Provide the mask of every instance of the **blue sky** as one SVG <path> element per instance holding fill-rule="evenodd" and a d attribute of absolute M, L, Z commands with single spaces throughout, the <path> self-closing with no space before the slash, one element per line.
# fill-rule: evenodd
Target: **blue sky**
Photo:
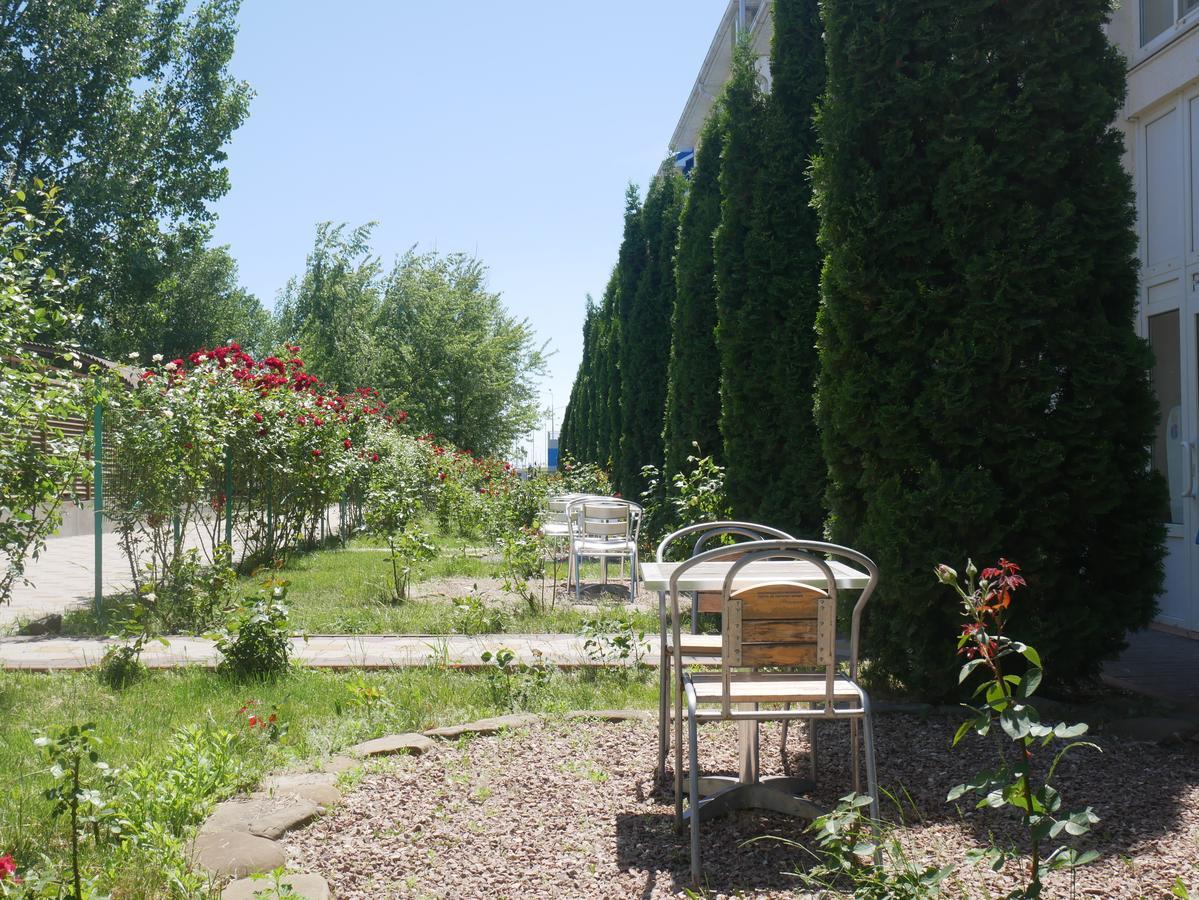
<path fill-rule="evenodd" d="M 318 221 L 378 222 L 373 246 L 386 261 L 410 247 L 474 253 L 490 267 L 490 287 L 554 349 L 542 405 L 553 399 L 559 421 L 579 359 L 585 294 L 600 295 L 618 251 L 625 185 L 631 180 L 644 187 L 661 159 L 727 0 L 611 0 L 531 4 L 463 2 L 244 0 L 233 72 L 256 90 L 249 118 L 228 147 L 232 191 L 217 204 L 216 242 L 230 245 L 244 285 L 270 306 L 288 278 L 301 271 Z"/>

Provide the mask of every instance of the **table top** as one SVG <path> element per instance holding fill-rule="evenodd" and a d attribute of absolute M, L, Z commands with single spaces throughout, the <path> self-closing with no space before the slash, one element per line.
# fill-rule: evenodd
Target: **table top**
<path fill-rule="evenodd" d="M 767 560 L 750 563 L 738 573 L 735 583 L 738 588 L 749 587 L 759 584 L 793 581 L 821 584 L 824 578 L 819 568 L 809 561 L 794 560 Z M 678 587 L 680 591 L 723 591 L 725 577 L 735 560 L 700 563 L 687 571 L 679 578 Z M 663 591 L 669 590 L 671 576 L 681 562 L 643 562 L 640 566 L 642 583 L 646 590 Z M 865 589 L 869 582 L 869 575 L 838 561 L 829 561 L 828 564 L 834 575 L 838 589 L 847 590 Z"/>

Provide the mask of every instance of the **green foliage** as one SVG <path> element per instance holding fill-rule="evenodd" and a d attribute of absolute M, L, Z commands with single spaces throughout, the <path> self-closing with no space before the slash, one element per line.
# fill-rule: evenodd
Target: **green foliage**
<path fill-rule="evenodd" d="M 676 300 L 672 316 L 670 353 L 664 436 L 665 449 L 663 470 L 667 478 L 682 469 L 694 443 L 709 450 L 718 461 L 723 457 L 723 440 L 720 430 L 721 407 L 719 366 L 715 338 L 717 315 L 713 235 L 719 224 L 721 211 L 720 168 L 724 137 L 723 103 L 716 103 L 701 132 L 690 185 L 680 216 L 676 268 Z"/>
<path fill-rule="evenodd" d="M 562 459 L 561 468 L 562 490 L 567 493 L 584 493 L 605 496 L 611 495 L 613 490 L 611 480 L 606 470 L 594 463 L 580 462 L 566 454 Z"/>
<path fill-rule="evenodd" d="M 512 532 L 504 536 L 499 543 L 503 558 L 504 590 L 517 593 L 525 602 L 531 614 L 540 614 L 553 607 L 555 600 L 551 595 L 547 608 L 545 596 L 545 579 L 548 550 L 544 536 L 538 530 L 530 528 Z M 535 580 L 541 582 L 539 591 L 530 584 Z"/>
<path fill-rule="evenodd" d="M 615 616 L 586 619 L 580 630 L 580 636 L 584 638 L 584 650 L 592 660 L 602 664 L 614 662 L 631 663 L 634 668 L 640 668 L 652 648 L 644 623 L 638 621 L 629 610 L 621 608 Z"/>
<path fill-rule="evenodd" d="M 454 599 L 453 633 L 468 635 L 489 634 L 501 633 L 507 630 L 510 618 L 502 608 L 488 605 L 482 597 L 474 593 Z"/>
<path fill-rule="evenodd" d="M 192 4 L 163 0 L 140 0 L 98 5 L 90 0 L 38 1 L 5 5 L 0 66 L 0 182 L 5 189 L 30 184 L 36 176 L 61 186 L 70 226 L 55 238 L 55 256 L 69 259 L 75 272 L 87 278 L 79 293 L 84 307 L 83 332 L 89 346 L 114 357 L 134 348 L 150 354 L 161 345 L 173 313 L 161 308 L 175 299 L 161 287 L 183 258 L 204 244 L 213 216 L 211 205 L 230 188 L 223 149 L 247 115 L 250 88 L 229 75 L 239 4 L 236 0 L 207 0 Z"/>
<path fill-rule="evenodd" d="M 123 639 L 123 643 L 109 647 L 102 658 L 96 674 L 100 681 L 115 690 L 119 690 L 141 679 L 149 672 L 140 658 L 145 647 L 151 640 L 156 640 L 165 646 L 169 643 L 162 637 L 156 635 L 146 606 L 139 605 L 131 608 L 128 615 L 120 625 L 120 633 L 114 639 Z"/>
<path fill-rule="evenodd" d="M 648 486 L 642 496 L 644 515 L 640 530 L 645 552 L 652 552 L 664 537 L 679 528 L 693 524 L 730 518 L 730 504 L 725 488 L 725 470 L 709 456 L 700 457 L 693 454 L 686 458 L 686 470 L 680 470 L 667 483 L 658 470 L 648 467 L 642 472 Z M 692 447 L 698 454 L 700 450 L 697 444 Z"/>
<path fill-rule="evenodd" d="M 429 534 L 415 527 L 409 527 L 398 533 L 392 532 L 387 534 L 387 538 L 392 575 L 392 589 L 394 602 L 401 603 L 407 600 L 414 569 L 419 563 L 432 559 L 436 554 L 436 549 Z"/>
<path fill-rule="evenodd" d="M 621 413 L 622 419 L 620 451 L 612 473 L 621 492 L 634 497 L 645 487 L 640 472 L 645 465 L 661 466 L 663 453 L 662 434 L 666 401 L 671 319 L 675 301 L 675 257 L 679 220 L 686 182 L 672 165 L 652 181 L 639 216 L 639 227 L 626 226 L 626 240 L 643 240 L 643 252 L 624 247 L 621 286 Z M 625 277 L 624 264 L 641 265 L 635 281 Z M 625 290 L 634 291 L 626 300 Z"/>
<path fill-rule="evenodd" d="M 733 413 L 725 420 L 745 452 L 728 455 L 730 489 L 735 510 L 798 535 L 821 538 L 825 519 L 826 466 L 813 411 L 818 364 L 815 329 L 822 258 L 817 246 L 818 217 L 811 204 L 810 163 L 818 148 L 813 113 L 825 83 L 823 33 L 818 0 L 774 0 L 770 92 L 764 101 L 762 166 L 756 190 L 749 242 L 765 257 L 765 271 L 758 292 L 746 295 L 737 305 L 736 322 L 721 323 L 724 344 L 745 350 L 741 364 L 723 374 Z"/>
<path fill-rule="evenodd" d="M 57 364 L 69 372 L 83 367 L 71 345 L 61 341 L 79 320 L 69 304 L 70 288 L 64 277 L 50 265 L 44 244 L 59 230 L 57 190 L 37 182 L 32 192 L 15 191 L 4 195 L 0 209 L 0 421 L 4 421 L 4 438 L 0 442 L 0 494 L 5 513 L 0 517 L 0 543 L 5 561 L 0 572 L 0 602 L 9 602 L 14 585 L 23 580 L 26 561 L 42 552 L 45 540 L 59 524 L 62 499 L 73 494 L 75 480 L 88 476 L 79 437 L 68 437 L 60 426 L 64 419 L 86 419 L 89 413 L 82 381 L 53 370 Z M 48 359 L 29 346 L 30 341 L 55 341 L 55 352 Z"/>
<path fill-rule="evenodd" d="M 538 658 L 533 664 L 517 661 L 516 654 L 510 648 L 502 647 L 493 653 L 485 650 L 480 657 L 485 666 L 483 673 L 492 701 L 498 706 L 512 712 L 534 706 L 546 689 L 553 674 L 553 668 L 540 658 L 540 651 L 532 651 Z"/>
<path fill-rule="evenodd" d="M 907 855 L 891 827 L 881 822 L 871 822 L 863 816 L 863 811 L 872 802 L 870 796 L 851 794 L 840 799 L 832 811 L 815 819 L 810 827 L 815 833 L 821 853 L 818 863 L 796 874 L 807 887 L 836 890 L 851 887 L 853 897 L 862 900 L 922 900 L 940 895 L 940 883 L 953 872 L 953 866 L 919 868 Z"/>
<path fill-rule="evenodd" d="M 66 817 L 69 829 L 71 893 L 67 895 L 74 900 L 84 900 L 79 854 L 80 831 L 90 830 L 97 845 L 114 827 L 112 810 L 106 798 L 105 786 L 109 776 L 109 765 L 99 758 L 99 741 L 94 737 L 95 726 L 92 722 L 81 725 L 73 725 L 36 738 L 35 744 L 44 750 L 50 767 L 51 785 L 44 790 L 44 797 L 51 802 L 51 814 L 55 820 Z"/>
<path fill-rule="evenodd" d="M 1148 462 L 1157 408 L 1148 380 L 1150 354 L 1134 332 L 1137 274 L 1133 194 L 1114 122 L 1124 95 L 1124 65 L 1103 31 L 1112 6 L 1107 1 L 896 5 L 885 15 L 865 15 L 857 3 L 831 0 L 823 5 L 828 57 L 828 92 L 818 123 L 822 145 L 814 170 L 825 262 L 818 324 L 821 367 L 817 410 L 830 474 L 831 536 L 874 557 L 883 576 L 864 623 L 863 651 L 878 671 L 920 696 L 943 694 L 955 661 L 940 636 L 955 628 L 953 610 L 920 573 L 927 559 L 963 557 L 969 547 L 990 555 L 1002 548 L 1024 561 L 1030 588 L 1011 624 L 1055 659 L 1054 678 L 1065 681 L 1093 674 L 1124 645 L 1124 633 L 1149 623 L 1162 582 L 1164 489 Z"/>
<path fill-rule="evenodd" d="M 287 583 L 268 580 L 256 596 L 246 598 L 227 629 L 216 637 L 216 646 L 222 657 L 218 669 L 238 680 L 272 680 L 290 671 L 291 635 L 288 625 L 288 610 L 285 603 Z"/>
<path fill-rule="evenodd" d="M 961 601 L 959 607 L 966 623 L 957 641 L 957 653 L 967 658 L 960 668 L 958 684 L 966 684 L 976 671 L 985 675 L 971 695 L 979 705 L 963 704 L 969 715 L 954 736 L 954 746 L 972 731 L 985 739 L 996 722 L 1015 745 L 1014 759 L 999 750 L 999 766 L 951 789 L 946 800 L 952 802 L 971 792 L 979 794 L 978 809 L 1012 807 L 1020 816 L 1031 847 L 1027 885 L 1009 898 L 1033 898 L 1041 896 L 1043 876 L 1049 872 L 1078 867 L 1099 858 L 1095 850 L 1080 852 L 1062 844 L 1047 854 L 1042 850 L 1045 841 L 1085 834 L 1099 819 L 1090 807 L 1071 813 L 1062 811 L 1062 797 L 1049 782 L 1066 753 L 1080 746 L 1100 750 L 1091 742 L 1073 740 L 1087 732 L 1087 724 L 1043 723 L 1031 699 L 1044 677 L 1042 656 L 1033 648 L 1010 638 L 1003 633 L 1016 591 L 1026 585 L 1017 565 L 1002 558 L 995 567 L 978 572 L 970 561 L 961 584 L 955 571 L 943 564 L 936 567 L 937 580 L 953 588 Z M 1047 748 L 1054 741 L 1070 741 L 1058 749 L 1040 783 L 1033 773 L 1035 750 Z M 999 871 L 1013 855 L 994 848 L 973 853 L 973 858 Z M 1023 669 L 1023 674 L 1013 674 L 1011 668 Z"/>

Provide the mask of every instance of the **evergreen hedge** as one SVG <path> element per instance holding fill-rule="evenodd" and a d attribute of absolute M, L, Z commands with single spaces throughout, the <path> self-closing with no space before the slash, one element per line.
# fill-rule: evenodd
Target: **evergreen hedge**
<path fill-rule="evenodd" d="M 692 441 L 699 443 L 702 453 L 723 461 L 723 442 L 720 431 L 720 381 L 715 336 L 717 314 L 714 266 L 713 235 L 720 221 L 721 198 L 719 178 L 724 126 L 721 103 L 717 104 L 704 125 L 680 219 L 676 265 L 676 297 L 671 326 L 671 344 L 664 432 L 665 480 L 684 469 L 687 457 L 693 453 Z"/>
<path fill-rule="evenodd" d="M 833 537 L 872 555 L 881 566 L 882 584 L 869 612 L 864 647 L 876 671 L 923 695 L 942 694 L 956 686 L 954 640 L 960 625 L 955 599 L 932 575 L 936 562 L 960 566 L 970 554 L 982 566 L 1003 555 L 1022 564 L 1029 583 L 1011 611 L 1009 632 L 1036 645 L 1057 680 L 1089 675 L 1124 646 L 1124 633 L 1150 621 L 1162 579 L 1164 488 L 1147 464 L 1157 407 L 1147 378 L 1151 355 L 1133 330 L 1137 291 L 1133 194 L 1114 121 L 1124 94 L 1124 62 L 1101 30 L 1111 7 L 1107 0 L 940 0 L 866 8 L 859 2 L 826 0 L 824 7 L 829 87 L 820 120 L 822 153 L 815 170 L 825 259 L 818 329 L 822 365 L 818 410 L 829 468 Z"/>

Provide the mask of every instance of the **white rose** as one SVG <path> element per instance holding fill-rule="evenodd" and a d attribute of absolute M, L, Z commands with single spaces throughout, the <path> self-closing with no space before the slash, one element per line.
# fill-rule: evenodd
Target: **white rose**
<path fill-rule="evenodd" d="M 138 351 L 133 351 L 128 354 L 128 359 L 137 359 L 140 355 Z"/>
<path fill-rule="evenodd" d="M 162 353 L 157 353 L 152 356 L 152 362 L 158 363 L 162 361 L 164 357 Z"/>

